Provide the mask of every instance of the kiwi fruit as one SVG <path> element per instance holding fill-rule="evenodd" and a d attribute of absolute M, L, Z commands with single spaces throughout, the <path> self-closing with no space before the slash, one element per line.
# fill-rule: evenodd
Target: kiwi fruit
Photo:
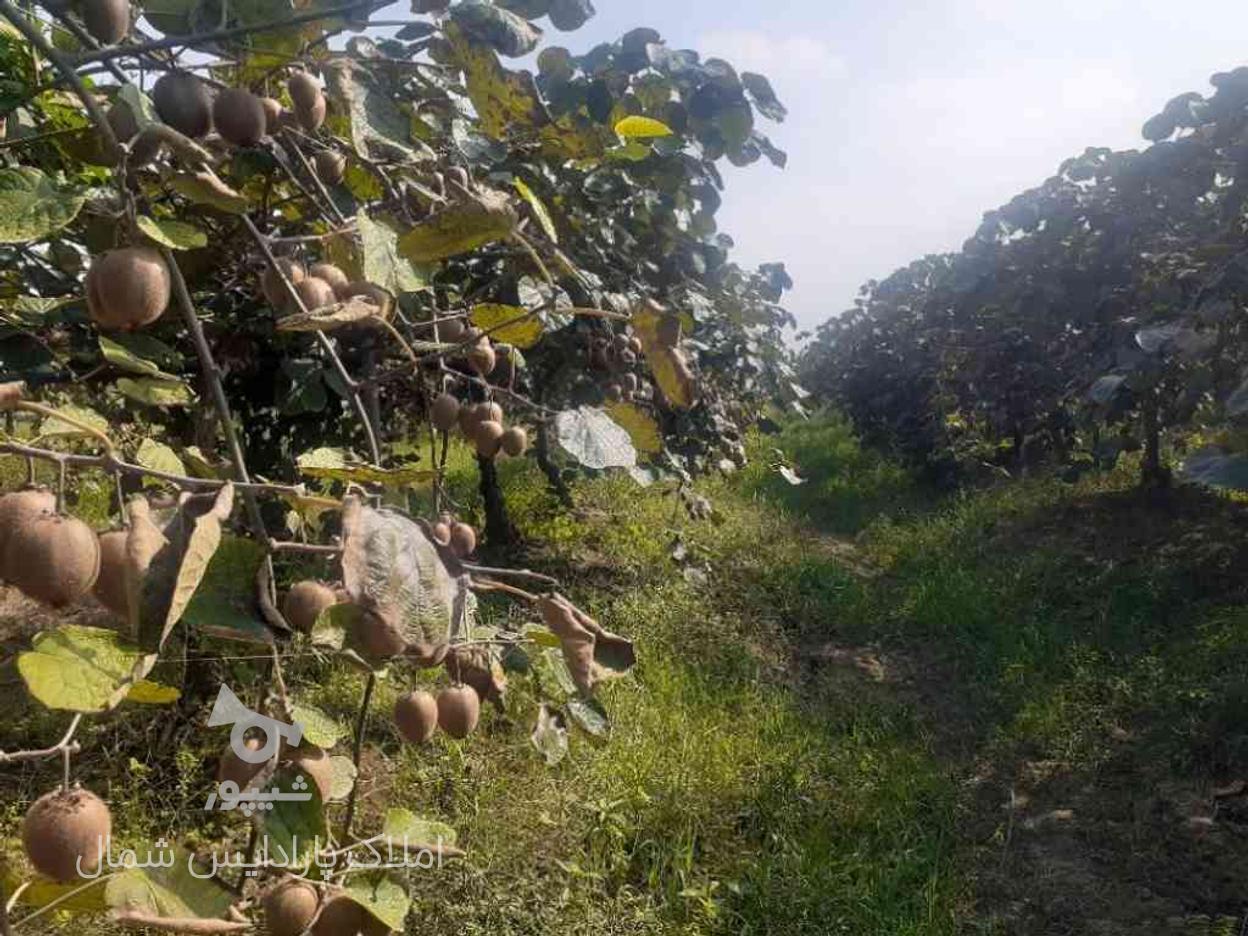
<path fill-rule="evenodd" d="M 467 440 L 472 441 L 474 437 L 475 427 L 482 418 L 476 405 L 462 405 L 459 410 L 457 420 L 458 426 L 462 434 Z"/>
<path fill-rule="evenodd" d="M 613 382 L 607 385 L 604 392 L 608 400 L 615 402 L 622 401 L 624 393 L 623 389 L 621 385 Z"/>
<path fill-rule="evenodd" d="M 284 310 L 292 301 L 283 284 L 281 276 L 270 264 L 261 276 L 261 288 L 263 296 L 274 309 Z M 277 263 L 282 269 L 292 285 L 296 287 L 307 278 L 307 273 L 304 267 L 297 262 L 288 258 L 278 258 Z"/>
<path fill-rule="evenodd" d="M 311 931 L 311 936 L 386 936 L 390 931 L 388 927 L 357 903 L 344 895 L 338 895 L 329 899 L 322 909 L 321 913 Z"/>
<path fill-rule="evenodd" d="M 125 101 L 117 99 L 111 105 L 106 115 L 107 120 L 117 139 L 121 142 L 129 142 L 139 133 L 140 129 L 132 109 Z"/>
<path fill-rule="evenodd" d="M 287 593 L 283 602 L 282 612 L 287 621 L 295 631 L 306 634 L 310 634 L 320 614 L 326 609 L 338 603 L 337 596 L 332 588 L 317 581 L 308 580 L 299 582 L 292 586 Z"/>
<path fill-rule="evenodd" d="M 177 71 L 165 74 L 154 84 L 151 94 L 152 101 L 160 120 L 189 138 L 202 138 L 212 129 L 213 103 L 209 87 L 197 77 L 187 72 Z"/>
<path fill-rule="evenodd" d="M 331 285 L 323 280 L 309 275 L 295 286 L 295 290 L 306 309 L 310 311 L 334 304 L 337 300 Z"/>
<path fill-rule="evenodd" d="M 467 356 L 469 364 L 477 374 L 483 377 L 491 373 L 495 368 L 497 361 L 495 351 L 489 343 L 480 343 L 470 349 Z"/>
<path fill-rule="evenodd" d="M 322 280 L 328 283 L 337 298 L 341 298 L 342 294 L 350 285 L 349 279 L 339 267 L 329 263 L 318 263 L 308 268 L 308 276 Z"/>
<path fill-rule="evenodd" d="M 551 24 L 560 31 L 574 31 L 582 27 L 595 12 L 593 5 L 579 0 L 551 0 L 548 13 Z"/>
<path fill-rule="evenodd" d="M 665 315 L 659 322 L 656 329 L 656 336 L 659 343 L 667 347 L 675 347 L 681 339 L 682 325 L 680 319 L 674 315 Z"/>
<path fill-rule="evenodd" d="M 93 530 L 80 520 L 51 513 L 42 513 L 12 531 L 8 538 L 3 564 L 6 578 L 28 596 L 56 608 L 67 606 L 78 600 L 91 590 L 97 578 L 100 565 L 100 551 L 97 537 Z"/>
<path fill-rule="evenodd" d="M 612 345 L 615 353 L 619 354 L 629 349 L 629 340 L 627 336 L 623 335 L 616 335 L 613 340 Z"/>
<path fill-rule="evenodd" d="M 259 98 L 265 117 L 265 131 L 266 135 L 272 135 L 280 129 L 282 120 L 283 110 L 282 104 L 275 98 L 265 96 Z"/>
<path fill-rule="evenodd" d="M 633 373 L 622 374 L 621 380 L 622 388 L 626 394 L 633 394 L 639 389 L 640 381 L 637 375 Z"/>
<path fill-rule="evenodd" d="M 458 739 L 466 738 L 477 726 L 480 715 L 480 700 L 475 690 L 469 685 L 459 685 L 446 688 L 439 693 L 436 700 L 438 726 L 450 737 Z"/>
<path fill-rule="evenodd" d="M 349 282 L 338 293 L 339 299 L 343 301 L 356 296 L 362 297 L 383 309 L 389 309 L 395 298 L 386 290 L 379 286 L 366 282 Z"/>
<path fill-rule="evenodd" d="M 156 249 L 145 247 L 129 247 L 109 251 L 93 259 L 85 281 L 88 312 L 93 322 L 102 329 L 131 331 L 152 323 L 162 315 L 169 303 L 171 294 L 171 278 L 162 256 Z"/>
<path fill-rule="evenodd" d="M 128 0 L 81 0 L 78 8 L 88 32 L 99 42 L 104 45 L 113 45 L 121 41 L 130 31 L 131 23 L 131 8 Z"/>
<path fill-rule="evenodd" d="M 443 546 L 449 545 L 451 537 L 451 523 L 441 520 L 433 525 L 432 530 L 432 538 L 439 544 Z"/>
<path fill-rule="evenodd" d="M 268 932 L 273 936 L 302 936 L 315 917 L 319 902 L 317 892 L 311 884 L 293 877 L 286 877 L 264 895 L 262 901 Z"/>
<path fill-rule="evenodd" d="M 317 175 L 324 184 L 328 186 L 336 185 L 341 182 L 344 176 L 347 164 L 344 156 L 332 150 L 325 150 L 318 153 L 315 157 L 313 164 Z"/>
<path fill-rule="evenodd" d="M 634 336 L 629 338 L 628 346 L 630 351 L 635 355 L 640 355 L 643 351 L 643 345 L 640 339 Z"/>
<path fill-rule="evenodd" d="M 255 146 L 266 134 L 267 118 L 264 106 L 260 98 L 243 88 L 228 88 L 218 94 L 213 105 L 212 118 L 217 130 L 226 141 L 241 147 Z"/>
<path fill-rule="evenodd" d="M 22 828 L 23 845 L 31 864 L 44 875 L 63 883 L 77 882 L 98 868 L 106 840 L 111 835 L 111 816 L 107 805 L 96 795 L 83 789 L 63 790 L 59 789 L 44 795 L 34 802 L 24 817 Z"/>
<path fill-rule="evenodd" d="M 101 534 L 98 538 L 100 557 L 100 566 L 93 592 L 97 600 L 106 608 L 119 617 L 127 618 L 129 611 L 125 577 L 127 530 L 118 530 Z"/>
<path fill-rule="evenodd" d="M 498 454 L 505 431 L 501 423 L 490 420 L 479 421 L 474 430 L 474 441 L 478 454 L 487 458 L 493 458 Z"/>
<path fill-rule="evenodd" d="M 494 402 L 484 402 L 477 405 L 477 417 L 478 421 L 493 421 L 501 424 L 504 420 L 504 413 L 502 407 L 498 404 Z"/>
<path fill-rule="evenodd" d="M 56 509 L 56 497 L 50 490 L 38 488 L 30 488 L 0 496 L 0 573 L 3 573 L 3 558 L 6 551 L 8 540 L 14 531 L 27 525 L 44 513 L 53 513 Z"/>
<path fill-rule="evenodd" d="M 352 625 L 352 642 L 368 659 L 377 660 L 389 659 L 402 654 L 408 645 L 405 636 L 389 623 L 372 613 L 366 612 L 356 617 Z"/>
<path fill-rule="evenodd" d="M 316 100 L 313 105 L 307 108 L 296 107 L 295 114 L 297 122 L 305 131 L 312 132 L 318 129 L 324 122 L 327 112 L 327 102 L 322 94 Z"/>
<path fill-rule="evenodd" d="M 323 95 L 321 84 L 315 77 L 306 72 L 300 71 L 291 76 L 287 83 L 287 90 L 296 109 L 310 109 Z"/>
<path fill-rule="evenodd" d="M 231 747 L 222 754 L 218 762 L 216 778 L 218 783 L 231 782 L 241 790 L 246 789 L 254 777 L 265 767 L 267 762 L 251 763 L 240 758 Z M 249 751 L 259 751 L 263 744 L 259 737 L 245 738 L 244 745 Z"/>
<path fill-rule="evenodd" d="M 398 698 L 394 708 L 394 721 L 400 733 L 405 740 L 413 744 L 422 744 L 428 742 L 436 731 L 438 724 L 438 705 L 434 697 L 427 692 L 417 690 Z"/>
<path fill-rule="evenodd" d="M 637 355 L 631 350 L 626 348 L 626 349 L 620 352 L 619 357 L 621 364 L 625 367 L 632 367 L 636 365 L 637 361 Z"/>
<path fill-rule="evenodd" d="M 431 421 L 436 429 L 442 432 L 449 432 L 456 426 L 460 412 L 460 404 L 456 397 L 448 393 L 442 393 L 434 401 L 431 407 L 430 414 Z"/>
<path fill-rule="evenodd" d="M 510 457 L 518 457 L 523 455 L 527 449 L 528 445 L 527 433 L 523 427 L 513 426 L 505 430 L 500 442 L 501 450 Z"/>
<path fill-rule="evenodd" d="M 456 522 L 451 526 L 449 544 L 455 555 L 462 559 L 471 555 L 476 550 L 477 540 L 475 529 L 466 523 Z"/>
<path fill-rule="evenodd" d="M 447 343 L 459 343 L 464 337 L 468 327 L 462 319 L 452 319 L 438 323 L 438 336 L 441 341 Z"/>
<path fill-rule="evenodd" d="M 309 781 L 315 784 L 323 803 L 328 802 L 332 794 L 334 773 L 330 757 L 323 749 L 310 745 L 306 745 L 294 750 L 285 762 L 286 766 L 300 769 Z"/>

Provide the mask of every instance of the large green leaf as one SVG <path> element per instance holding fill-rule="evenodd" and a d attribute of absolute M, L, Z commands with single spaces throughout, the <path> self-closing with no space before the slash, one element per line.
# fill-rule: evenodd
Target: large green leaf
<path fill-rule="evenodd" d="M 463 70 L 469 97 L 478 116 L 480 129 L 484 135 L 495 140 L 549 124 L 549 118 L 531 75 L 525 71 L 513 71 L 502 66 L 493 50 L 489 46 L 472 42 L 453 22 L 446 25 L 446 34 L 454 50 L 456 61 Z"/>
<path fill-rule="evenodd" d="M 357 224 L 363 247 L 364 276 L 366 280 L 396 295 L 418 290 L 425 286 L 430 270 L 419 267 L 398 252 L 398 232 L 389 220 L 381 217 L 373 220 L 364 209 L 357 213 Z"/>
<path fill-rule="evenodd" d="M 400 487 L 432 478 L 437 473 L 431 470 L 412 466 L 407 467 L 381 468 L 361 463 L 352 459 L 341 448 L 323 447 L 301 454 L 296 461 L 300 473 L 315 478 L 360 483 L 377 483 L 394 487 Z"/>
<path fill-rule="evenodd" d="M 543 32 L 520 16 L 482 0 L 465 0 L 451 9 L 451 17 L 467 39 L 476 44 L 487 45 L 506 57 L 521 57 L 535 50 Z"/>
<path fill-rule="evenodd" d="M 41 170 L 31 167 L 0 168 L 0 243 L 23 243 L 42 239 L 68 225 L 77 216 L 85 201 L 85 194 L 54 184 Z"/>
<path fill-rule="evenodd" d="M 326 750 L 335 746 L 341 738 L 347 734 L 346 728 L 318 707 L 293 699 L 290 706 L 290 712 L 294 721 L 302 725 L 304 739 L 311 744 Z"/>
<path fill-rule="evenodd" d="M 137 225 L 142 233 L 157 243 L 175 250 L 188 250 L 207 246 L 207 235 L 194 225 L 185 222 L 168 219 L 155 219 L 145 215 L 137 217 Z"/>
<path fill-rule="evenodd" d="M 663 444 L 659 425 L 651 416 L 632 403 L 616 402 L 607 405 L 606 409 L 612 420 L 625 429 L 638 452 L 649 455 L 655 455 L 662 451 Z"/>
<path fill-rule="evenodd" d="M 188 406 L 194 401 L 194 395 L 190 387 L 181 381 L 150 378 L 137 379 L 121 378 L 114 385 L 127 398 L 146 405 L 162 408 Z"/>
<path fill-rule="evenodd" d="M 55 631 L 39 633 L 34 639 L 32 649 L 18 656 L 17 667 L 31 695 L 43 705 L 52 709 L 89 713 L 106 712 L 121 702 L 134 684 L 150 671 L 155 658 L 128 644 L 113 630 L 67 624 Z"/>
<path fill-rule="evenodd" d="M 176 381 L 176 378 L 164 373 L 157 363 L 142 356 L 134 350 L 134 341 L 123 342 L 108 336 L 100 335 L 97 338 L 103 356 L 110 364 L 124 371 L 146 377 L 153 377 L 165 381 Z M 155 339 L 151 339 L 157 345 L 162 344 Z"/>
<path fill-rule="evenodd" d="M 282 852 L 287 854 L 292 865 L 302 864 L 313 856 L 318 840 L 322 848 L 329 843 L 323 805 L 318 788 L 298 767 L 288 766 L 279 769 L 272 779 L 271 788 L 287 793 L 309 794 L 307 800 L 289 800 L 274 802 L 272 809 L 258 812 L 261 831 L 268 836 L 269 854 L 279 857 Z"/>
<path fill-rule="evenodd" d="M 423 142 L 412 140 L 410 132 L 410 117 L 396 102 L 393 96 L 380 87 L 359 64 L 349 59 L 342 59 L 326 71 L 328 90 L 334 98 L 342 102 L 349 119 L 352 143 L 357 153 L 367 158 L 383 159 L 398 156 L 406 160 L 433 158 L 433 153 Z"/>
<path fill-rule="evenodd" d="M 145 920 L 164 921 L 156 925 L 166 929 L 176 921 L 222 921 L 233 901 L 230 892 L 204 869 L 196 869 L 204 877 L 196 877 L 191 872 L 190 856 L 184 849 L 175 848 L 158 841 L 153 847 L 135 849 L 139 864 L 144 866 L 127 869 L 108 881 L 104 897 L 116 917 L 138 926 Z M 212 931 L 204 927 L 200 932 Z"/>
<path fill-rule="evenodd" d="M 141 443 L 135 457 L 137 464 L 153 470 L 179 475 L 186 475 L 186 470 L 181 460 L 173 449 L 164 444 L 148 438 Z"/>
<path fill-rule="evenodd" d="M 247 643 L 266 645 L 272 642 L 272 634 L 260 616 L 257 604 L 257 575 L 265 557 L 265 548 L 251 538 L 229 534 L 225 534 L 183 616 L 186 626 L 214 637 Z"/>
<path fill-rule="evenodd" d="M 457 839 L 457 834 L 454 828 L 442 822 L 419 817 L 410 811 L 399 806 L 387 810 L 382 832 L 385 842 L 392 845 L 419 848 L 443 846 L 455 846 Z"/>
<path fill-rule="evenodd" d="M 566 410 L 558 413 L 555 419 L 556 438 L 563 449 L 585 467 L 597 469 L 633 467 L 637 462 L 637 453 L 628 432 L 618 424 L 603 410 L 586 405 L 574 410 Z"/>
<path fill-rule="evenodd" d="M 626 139 L 641 139 L 666 137 L 672 135 L 672 129 L 659 120 L 637 115 L 622 118 L 615 126 L 616 133 Z"/>
<path fill-rule="evenodd" d="M 110 429 L 108 420 L 92 409 L 71 404 L 66 404 L 56 408 L 56 412 L 63 413 L 68 417 L 107 434 Z M 81 428 L 64 421 L 50 416 L 44 420 L 39 429 L 39 436 L 67 436 L 86 435 Z"/>
<path fill-rule="evenodd" d="M 449 205 L 416 226 L 399 240 L 398 249 L 401 255 L 417 263 L 431 263 L 468 252 L 490 243 L 508 238 L 516 228 L 519 219 L 506 196 L 493 190 L 483 190 Z"/>

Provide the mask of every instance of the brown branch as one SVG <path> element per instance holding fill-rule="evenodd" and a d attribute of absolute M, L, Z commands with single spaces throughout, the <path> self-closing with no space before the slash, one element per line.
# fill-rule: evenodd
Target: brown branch
<path fill-rule="evenodd" d="M 368 712 L 376 682 L 376 672 L 369 672 L 355 727 L 355 735 L 353 745 L 353 760 L 357 774 L 362 755 L 364 736 L 367 724 Z M 347 803 L 340 840 L 350 840 L 359 785 L 358 780 L 352 787 Z"/>
<path fill-rule="evenodd" d="M 523 578 L 549 585 L 556 586 L 560 584 L 559 580 L 553 577 L 526 569 L 517 570 L 513 569 L 486 567 L 464 562 L 461 566 L 470 572 L 488 575 L 506 577 Z"/>
<path fill-rule="evenodd" d="M 80 747 L 72 739 L 78 728 L 82 719 L 82 714 L 75 714 L 65 734 L 57 744 L 45 749 L 20 751 L 10 753 L 0 752 L 0 764 L 4 764 L 48 758 L 56 756 L 63 756 L 63 752 L 71 750 L 76 752 Z"/>
<path fill-rule="evenodd" d="M 536 603 L 541 600 L 540 596 L 516 587 L 502 583 L 484 580 L 479 582 L 473 582 L 470 587 L 477 592 L 499 592 L 523 599 L 531 603 Z"/>

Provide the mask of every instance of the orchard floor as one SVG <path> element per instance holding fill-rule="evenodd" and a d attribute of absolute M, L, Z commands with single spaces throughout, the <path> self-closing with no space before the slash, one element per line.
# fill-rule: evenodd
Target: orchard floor
<path fill-rule="evenodd" d="M 758 440 L 750 469 L 698 485 L 716 514 L 695 522 L 672 495 L 609 478 L 578 485 L 573 512 L 561 510 L 529 463 L 503 464 L 510 510 L 529 548 L 488 558 L 558 574 L 575 601 L 638 644 L 639 668 L 601 693 L 614 725 L 606 745 L 575 733 L 568 758 L 549 769 L 528 743 L 534 703 L 525 680 L 514 680 L 509 715 L 489 714 L 469 741 L 402 747 L 385 715 L 396 694 L 418 677 L 396 672 L 375 698 L 361 787 L 364 828 L 392 804 L 453 824 L 469 857 L 452 868 L 418 878 L 408 932 L 472 934 L 1138 934 L 1241 934 L 1248 921 L 1248 508 L 1192 489 L 1142 497 L 1124 472 L 1072 486 L 1044 480 L 1013 481 L 967 495 L 935 497 L 896 467 L 858 447 L 846 425 L 832 418 Z M 243 835 L 229 820 L 204 829 L 202 806 L 221 739 L 198 727 L 203 716 L 189 701 L 167 710 L 123 708 L 86 732 L 80 777 L 112 802 L 117 828 L 133 835 Z M 10 593 L 0 604 L 0 749 L 52 741 L 65 720 L 30 710 L 10 658 L 47 619 Z M 344 667 L 307 661 L 290 668 L 313 702 L 349 723 L 361 677 Z M 0 770 L 0 836 L 13 837 L 28 800 L 56 780 L 47 763 Z M 766 466 L 778 447 L 807 483 L 794 488 Z M 243 660 L 201 679 L 244 681 L 256 675 Z M 476 504 L 466 457 L 455 478 L 464 505 Z M 485 615 L 523 622 L 523 610 L 491 599 Z"/>

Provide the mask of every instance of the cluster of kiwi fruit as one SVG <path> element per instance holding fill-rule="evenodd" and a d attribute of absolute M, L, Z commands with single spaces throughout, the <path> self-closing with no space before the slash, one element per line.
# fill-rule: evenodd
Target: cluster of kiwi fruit
<path fill-rule="evenodd" d="M 323 904 L 315 887 L 307 881 L 293 876 L 287 876 L 278 881 L 264 893 L 261 899 L 268 931 L 273 936 L 301 936 L 306 933 L 316 936 L 385 936 L 391 929 L 338 889 L 328 891 Z"/>
<path fill-rule="evenodd" d="M 0 575 L 31 598 L 58 609 L 74 603 L 91 591 L 100 572 L 101 562 L 100 544 L 94 531 L 79 519 L 59 514 L 55 495 L 44 489 L 32 488 L 0 496 Z"/>
<path fill-rule="evenodd" d="M 59 788 L 38 798 L 26 812 L 22 826 L 22 839 L 25 852 L 33 867 L 45 876 L 62 883 L 80 882 L 84 876 L 96 876 L 111 829 L 111 815 L 107 805 L 100 797 L 82 788 L 63 789 Z"/>
<path fill-rule="evenodd" d="M 642 359 L 642 342 L 634 335 L 623 333 L 612 337 L 598 336 L 592 340 L 589 350 L 589 360 L 591 368 L 606 374 L 602 389 L 607 400 L 613 402 L 625 402 L 649 398 L 651 391 L 637 371 Z"/>
<path fill-rule="evenodd" d="M 351 282 L 343 270 L 328 262 L 317 263 L 307 268 L 292 258 L 278 258 L 277 262 L 305 308 L 310 311 L 360 296 L 384 308 L 389 304 L 389 294 L 376 285 L 366 282 Z M 281 315 L 298 311 L 297 305 L 284 287 L 281 275 L 274 266 L 268 265 L 260 278 L 261 293 L 268 303 Z"/>
<path fill-rule="evenodd" d="M 474 446 L 478 454 L 486 458 L 494 458 L 501 453 L 511 457 L 522 457 L 528 448 L 528 434 L 522 426 L 504 426 L 504 411 L 497 402 L 461 403 L 452 393 L 444 392 L 435 398 L 431 406 L 430 417 L 435 429 L 442 432 L 449 432 L 458 427 L 464 438 Z"/>
<path fill-rule="evenodd" d="M 465 357 L 470 368 L 481 378 L 490 378 L 500 364 L 498 351 L 488 336 L 474 326 L 467 324 L 463 319 L 449 319 L 439 324 L 438 336 L 441 342 L 463 345 L 466 349 Z"/>
<path fill-rule="evenodd" d="M 469 684 L 455 684 L 442 689 L 435 698 L 431 693 L 419 689 L 402 696 L 396 701 L 393 713 L 394 722 L 403 739 L 412 744 L 423 744 L 429 741 L 439 729 L 453 738 L 462 740 L 474 731 L 479 721 L 481 705 L 477 691 Z"/>

